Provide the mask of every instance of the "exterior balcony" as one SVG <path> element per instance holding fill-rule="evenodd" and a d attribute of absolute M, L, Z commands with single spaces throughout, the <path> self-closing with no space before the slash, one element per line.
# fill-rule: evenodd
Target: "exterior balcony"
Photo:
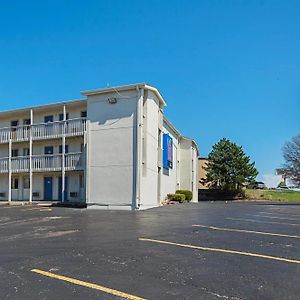
<path fill-rule="evenodd" d="M 56 155 L 38 155 L 32 156 L 32 172 L 43 172 L 62 171 L 63 165 L 63 154 L 58 154 Z M 83 153 L 71 153 L 65 154 L 65 171 L 84 170 L 85 166 L 85 162 Z M 25 156 L 23 157 L 11 157 L 11 173 L 28 173 L 30 170 L 30 156 Z M 0 158 L 0 173 L 8 173 L 10 164 L 9 162 L 9 158 Z"/>
<path fill-rule="evenodd" d="M 11 140 L 13 142 L 18 142 L 29 141 L 31 135 L 33 140 L 42 140 L 60 138 L 64 133 L 66 137 L 79 136 L 83 135 L 86 131 L 86 118 L 78 118 L 76 119 L 69 119 L 71 120 L 53 122 L 37 124 L 29 125 L 24 125 L 13 127 L 0 128 L 0 144 L 7 143 Z"/>

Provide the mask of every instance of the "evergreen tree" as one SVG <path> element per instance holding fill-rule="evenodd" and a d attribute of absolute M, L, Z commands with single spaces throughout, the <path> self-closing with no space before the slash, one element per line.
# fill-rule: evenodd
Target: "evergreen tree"
<path fill-rule="evenodd" d="M 208 157 L 208 162 L 205 168 L 207 172 L 207 178 L 203 181 L 209 184 L 210 188 L 217 188 L 222 190 L 231 191 L 240 190 L 243 184 L 248 183 L 253 183 L 258 173 L 255 167 L 255 162 L 251 163 L 249 156 L 246 155 L 241 146 L 237 146 L 236 144 L 225 138 L 216 143 L 213 147 L 211 152 Z"/>

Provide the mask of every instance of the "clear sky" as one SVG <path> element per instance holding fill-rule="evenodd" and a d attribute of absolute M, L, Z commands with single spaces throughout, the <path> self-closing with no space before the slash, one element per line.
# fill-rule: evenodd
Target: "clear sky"
<path fill-rule="evenodd" d="M 10 109 L 70 99 L 80 98 L 80 90 L 140 82 L 146 82 L 157 87 L 169 104 L 165 111 L 169 118 L 183 134 L 195 138 L 199 145 L 202 156 L 206 156 L 214 143 L 225 136 L 241 145 L 256 163 L 261 178 L 274 173 L 274 169 L 282 163 L 281 146 L 300 131 L 300 1 L 278 0 L 263 1 L 222 0 L 190 1 L 135 1 L 131 0 L 63 1 L 16 1 L 0 1 L 0 110 Z"/>

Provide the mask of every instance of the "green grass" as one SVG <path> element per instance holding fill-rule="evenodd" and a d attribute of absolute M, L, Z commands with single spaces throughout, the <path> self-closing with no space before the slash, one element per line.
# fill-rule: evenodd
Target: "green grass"
<path fill-rule="evenodd" d="M 300 202 L 300 193 L 299 191 L 279 190 L 256 190 L 246 189 L 245 194 L 247 199 L 264 200 L 281 201 L 296 202 Z"/>

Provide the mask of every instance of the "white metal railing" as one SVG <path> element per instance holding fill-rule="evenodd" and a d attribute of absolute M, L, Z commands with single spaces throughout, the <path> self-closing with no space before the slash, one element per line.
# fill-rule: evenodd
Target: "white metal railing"
<path fill-rule="evenodd" d="M 0 141 L 1 143 L 5 143 L 9 142 L 10 136 L 11 138 L 11 128 L 1 128 L 0 131 Z"/>
<path fill-rule="evenodd" d="M 30 134 L 32 134 L 32 139 L 37 140 L 55 138 L 63 137 L 64 132 L 66 136 L 76 136 L 83 135 L 86 130 L 86 118 L 78 118 L 76 119 L 69 119 L 71 120 L 53 122 L 37 124 L 29 125 L 24 125 L 13 127 L 0 128 L 0 143 L 8 143 L 10 139 L 14 142 L 25 141 L 30 140 Z"/>
<path fill-rule="evenodd" d="M 78 118 L 80 119 L 71 119 L 71 120 L 55 122 L 38 124 L 32 126 L 32 139 L 34 140 L 41 139 L 56 138 L 61 137 L 64 132 L 66 136 L 74 136 L 83 135 L 86 130 L 86 119 L 82 118 Z"/>
<path fill-rule="evenodd" d="M 72 136 L 83 135 L 86 130 L 86 119 L 84 118 L 80 118 L 78 119 L 74 119 L 66 121 L 65 126 L 65 134 L 68 136 Z"/>
<path fill-rule="evenodd" d="M 61 136 L 62 136 L 63 130 L 63 126 L 64 122 L 50 122 L 52 123 L 47 123 L 37 124 L 32 126 L 32 139 L 35 140 L 53 138 L 57 138 Z"/>
<path fill-rule="evenodd" d="M 1 158 L 0 161 L 0 173 L 7 173 L 9 168 L 9 159 L 7 158 Z"/>
<path fill-rule="evenodd" d="M 35 171 L 57 171 L 61 170 L 62 166 L 62 155 L 58 154 L 59 155 L 43 155 L 33 156 L 32 159 L 32 170 Z"/>
<path fill-rule="evenodd" d="M 27 156 L 23 156 L 25 157 L 12 157 L 11 160 L 11 169 L 14 173 L 23 172 L 29 172 L 30 166 L 30 158 Z"/>
<path fill-rule="evenodd" d="M 81 153 L 70 153 L 65 155 L 65 169 L 67 170 L 71 170 L 82 169 L 84 165 L 83 156 L 83 154 Z"/>
<path fill-rule="evenodd" d="M 53 155 L 36 155 L 32 156 L 32 172 L 55 171 L 61 171 L 63 167 L 62 163 L 63 163 L 63 154 L 57 154 Z M 71 153 L 65 154 L 65 171 L 76 170 L 82 170 L 84 167 L 84 160 L 83 155 L 80 151 L 80 153 Z M 11 173 L 30 172 L 30 156 L 25 156 L 23 157 L 11 157 Z M 0 158 L 0 173 L 9 173 L 9 158 Z"/>

